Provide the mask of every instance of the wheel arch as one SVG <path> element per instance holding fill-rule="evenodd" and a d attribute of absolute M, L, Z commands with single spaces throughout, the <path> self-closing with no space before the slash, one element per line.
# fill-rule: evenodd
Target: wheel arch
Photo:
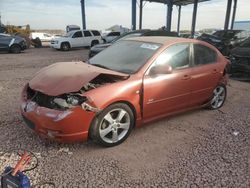
<path fill-rule="evenodd" d="M 11 49 L 12 47 L 17 46 L 21 48 L 21 45 L 17 43 L 13 43 L 9 48 Z"/>
<path fill-rule="evenodd" d="M 102 109 L 102 110 L 97 113 L 96 114 L 93 118 L 90 124 L 88 132 L 88 139 L 91 139 L 93 130 L 92 131 L 93 125 L 93 124 L 96 120 L 96 118 L 100 113 L 101 112 L 105 109 L 112 105 L 119 103 L 121 103 L 125 104 L 131 109 L 134 116 L 134 121 L 132 129 L 134 129 L 136 126 L 136 118 L 137 120 L 136 110 L 135 106 L 130 102 L 125 100 L 116 100 L 118 101 L 114 101 L 109 104 Z"/>
<path fill-rule="evenodd" d="M 123 103 L 129 106 L 131 109 L 133 113 L 134 117 L 134 127 L 135 125 L 135 124 L 137 116 L 136 109 L 134 105 L 130 102 L 125 100 L 120 100 L 115 102 L 114 102 L 109 105 L 109 106 L 113 104 L 119 103 Z"/>
<path fill-rule="evenodd" d="M 98 116 L 100 112 L 107 108 L 112 105 L 119 103 L 122 103 L 128 105 L 128 107 L 132 110 L 134 117 L 134 128 L 135 126 L 135 125 L 137 117 L 137 112 L 135 106 L 130 102 L 126 100 L 116 100 L 118 101 L 114 101 L 107 105 L 97 113 L 96 114 L 94 118 L 92 119 L 92 123 L 97 115 Z"/>

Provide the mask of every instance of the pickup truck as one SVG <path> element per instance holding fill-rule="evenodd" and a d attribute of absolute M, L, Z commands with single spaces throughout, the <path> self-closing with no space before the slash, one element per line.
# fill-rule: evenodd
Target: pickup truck
<path fill-rule="evenodd" d="M 100 32 L 96 30 L 75 30 L 69 32 L 64 36 L 55 38 L 51 40 L 51 42 L 50 46 L 53 48 L 60 50 L 67 51 L 71 49 L 71 48 L 88 47 L 93 46 L 102 42 L 102 40 Z"/>

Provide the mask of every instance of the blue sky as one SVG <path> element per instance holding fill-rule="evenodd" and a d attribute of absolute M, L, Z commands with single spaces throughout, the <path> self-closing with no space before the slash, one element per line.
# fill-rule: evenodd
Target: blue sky
<path fill-rule="evenodd" d="M 65 29 L 66 25 L 71 24 L 75 24 L 81 26 L 81 15 L 80 0 L 19 0 L 21 1 L 13 0 L 0 0 L 0 10 L 2 17 L 2 22 L 5 24 L 23 25 L 30 24 L 32 29 Z M 122 25 L 131 28 L 131 0 L 86 0 L 86 19 L 88 28 L 103 30 L 115 24 Z M 210 28 L 222 28 L 224 24 L 227 0 L 211 0 L 213 1 L 200 3 L 198 7 L 197 29 Z M 143 22 L 143 28 L 158 28 L 165 25 L 166 11 L 166 6 L 158 3 L 151 3 L 147 2 L 144 7 Z M 238 10 L 236 16 L 236 20 L 250 20 L 250 0 L 238 0 Z M 189 5 L 182 8 L 181 29 L 190 29 L 192 16 L 192 5 Z M 173 12 L 172 29 L 176 29 L 177 19 L 177 7 L 173 7 Z"/>

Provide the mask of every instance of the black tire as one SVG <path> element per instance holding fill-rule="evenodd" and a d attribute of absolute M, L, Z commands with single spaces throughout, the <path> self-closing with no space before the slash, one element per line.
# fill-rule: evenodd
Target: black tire
<path fill-rule="evenodd" d="M 91 43 L 91 47 L 95 46 L 95 45 L 99 44 L 99 41 L 97 40 L 93 40 Z"/>
<path fill-rule="evenodd" d="M 95 142 L 100 145 L 107 147 L 110 147 L 118 145 L 125 141 L 130 134 L 133 127 L 134 127 L 135 119 L 132 109 L 127 105 L 123 103 L 116 103 L 109 106 L 98 114 L 94 119 L 91 125 L 90 130 L 90 138 Z M 115 121 L 115 123 L 108 123 L 111 121 L 107 121 L 106 117 L 110 117 L 107 115 L 111 115 L 111 119 Z M 109 130 L 106 133 L 106 136 L 101 136 L 101 131 L 105 132 L 104 130 Z M 119 120 L 119 115 L 123 113 L 120 112 L 127 112 L 122 117 L 120 121 Z M 114 132 L 118 132 L 116 134 L 117 140 L 114 141 Z M 121 128 L 123 128 L 126 123 L 126 129 Z M 116 114 L 117 112 L 117 116 L 116 118 Z M 119 122 L 118 124 L 116 123 Z"/>
<path fill-rule="evenodd" d="M 21 47 L 18 45 L 15 44 L 11 46 L 10 51 L 11 53 L 15 53 L 16 54 L 21 52 Z"/>
<path fill-rule="evenodd" d="M 63 42 L 61 45 L 61 50 L 64 51 L 69 51 L 70 47 L 70 44 L 67 42 Z"/>
<path fill-rule="evenodd" d="M 213 94 L 212 98 L 209 103 L 207 107 L 208 107 L 208 109 L 212 110 L 216 110 L 222 107 L 226 99 L 227 95 L 227 89 L 225 85 L 224 84 L 220 84 L 213 90 Z M 219 95 L 218 96 L 217 94 L 218 98 L 219 99 L 217 99 L 216 95 L 216 93 L 218 94 L 217 91 L 219 92 L 221 89 L 222 93 Z M 218 105 L 216 105 L 216 101 L 215 100 L 219 100 L 217 101 Z M 223 100 L 222 98 L 223 96 Z"/>

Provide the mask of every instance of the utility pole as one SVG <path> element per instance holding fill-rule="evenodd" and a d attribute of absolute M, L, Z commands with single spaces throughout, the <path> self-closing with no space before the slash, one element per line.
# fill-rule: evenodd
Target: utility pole
<path fill-rule="evenodd" d="M 1 18 L 1 11 L 0 14 L 0 27 L 2 25 Z"/>

